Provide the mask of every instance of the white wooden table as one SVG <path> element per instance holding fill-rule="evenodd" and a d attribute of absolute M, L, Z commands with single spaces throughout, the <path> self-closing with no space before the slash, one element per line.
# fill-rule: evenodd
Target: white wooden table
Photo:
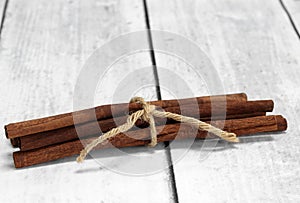
<path fill-rule="evenodd" d="M 91 159 L 80 165 L 74 162 L 75 157 L 68 158 L 34 167 L 16 170 L 13 166 L 12 154 L 13 150 L 3 134 L 0 139 L 0 202 L 172 202 L 300 202 L 300 123 L 299 119 L 300 107 L 300 39 L 297 29 L 300 29 L 300 2 L 295 0 L 238 1 L 234 0 L 190 0 L 112 1 L 100 0 L 84 1 L 34 0 L 30 1 L 12 0 L 0 0 L 0 14 L 2 21 L 0 47 L 0 126 L 13 122 L 72 111 L 74 87 L 79 73 L 88 57 L 99 47 L 122 34 L 149 29 L 167 31 L 191 40 L 201 48 L 211 60 L 220 78 L 226 93 L 245 92 L 249 95 L 249 99 L 263 99 L 272 98 L 275 102 L 274 114 L 282 114 L 288 119 L 289 127 L 285 134 L 270 134 L 262 137 L 244 138 L 240 144 L 232 145 L 220 142 L 216 148 L 206 148 L 203 157 L 203 141 L 196 141 L 182 159 L 173 164 L 173 168 L 165 167 L 182 148 L 177 146 L 168 151 L 161 145 L 155 150 L 129 149 L 136 156 L 160 155 L 146 164 L 165 168 L 158 173 L 136 176 L 120 174 L 101 167 Z M 97 105 L 113 102 L 127 102 L 132 95 L 120 96 L 113 95 L 113 91 L 125 74 L 137 72 L 132 83 L 138 87 L 136 93 L 149 99 L 168 99 L 174 96 L 185 97 L 211 93 L 202 82 L 195 78 L 195 72 L 185 63 L 161 52 L 142 51 L 120 61 L 111 68 L 103 79 L 104 86 L 97 91 L 95 98 Z M 183 77 L 193 91 L 192 95 L 186 92 L 175 82 L 181 83 L 178 79 L 167 77 L 162 70 L 168 70 Z M 166 39 L 158 46 L 158 40 L 145 35 L 145 41 L 155 48 L 162 45 L 166 47 L 172 46 L 172 39 Z M 136 164 L 136 168 L 143 167 L 140 163 L 135 163 L 130 154 L 123 157 L 129 160 L 127 164 Z M 149 67 L 147 77 L 140 71 L 140 67 Z M 156 93 L 155 84 L 161 84 L 161 94 Z M 144 87 L 145 79 L 153 85 Z M 109 152 L 102 152 L 107 154 L 106 160 L 110 161 Z M 168 92 L 171 83 L 174 92 Z"/>

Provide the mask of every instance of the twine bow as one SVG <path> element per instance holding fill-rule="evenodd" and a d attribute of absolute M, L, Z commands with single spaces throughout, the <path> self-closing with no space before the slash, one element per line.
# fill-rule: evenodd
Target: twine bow
<path fill-rule="evenodd" d="M 169 118 L 180 122 L 189 124 L 192 126 L 196 127 L 201 130 L 206 131 L 215 135 L 229 142 L 239 142 L 238 137 L 237 139 L 236 134 L 227 132 L 213 126 L 209 124 L 196 119 L 191 117 L 184 116 L 177 114 L 169 112 L 158 111 L 155 106 L 148 103 L 144 101 L 143 97 L 133 97 L 130 102 L 140 103 L 143 109 L 135 112 L 128 116 L 126 123 L 122 125 L 112 129 L 97 138 L 90 143 L 82 150 L 80 154 L 77 158 L 77 162 L 82 162 L 90 151 L 99 144 L 102 143 L 110 138 L 115 136 L 120 133 L 125 132 L 131 129 L 135 125 L 136 121 L 140 118 L 149 123 L 150 128 L 151 140 L 149 146 L 153 147 L 157 145 L 157 134 L 155 124 L 154 117 Z"/>

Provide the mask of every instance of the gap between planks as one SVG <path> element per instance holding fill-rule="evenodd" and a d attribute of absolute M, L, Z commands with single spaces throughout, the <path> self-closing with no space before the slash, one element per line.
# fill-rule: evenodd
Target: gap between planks
<path fill-rule="evenodd" d="M 154 49 L 151 31 L 150 21 L 149 17 L 147 4 L 147 0 L 143 0 L 144 9 L 146 26 L 147 28 L 147 35 L 149 44 L 151 61 L 153 69 L 154 79 L 155 77 L 156 92 L 157 98 L 158 100 L 162 100 L 158 73 L 156 62 Z M 179 202 L 175 176 L 171 151 L 170 146 L 168 141 L 164 142 L 166 156 L 167 160 L 168 168 L 168 174 L 169 178 L 173 201 L 177 203 Z"/>
<path fill-rule="evenodd" d="M 298 38 L 299 40 L 300 38 L 300 34 L 294 21 L 292 15 L 289 11 L 287 7 L 283 1 L 284 0 L 279 0 L 279 2 L 281 6 L 286 14 L 290 22 L 292 27 L 296 34 Z"/>
<path fill-rule="evenodd" d="M 0 14 L 1 18 L 0 31 L 0 38 L 1 40 L 1 35 L 5 19 L 7 7 L 8 7 L 8 1 L 10 0 L 5 0 L 3 7 L 2 14 L 1 16 Z"/>

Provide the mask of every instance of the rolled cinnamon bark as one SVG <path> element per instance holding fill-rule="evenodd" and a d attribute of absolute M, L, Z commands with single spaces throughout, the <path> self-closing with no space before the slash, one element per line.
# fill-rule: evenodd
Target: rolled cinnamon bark
<path fill-rule="evenodd" d="M 42 148 L 26 151 L 13 152 L 14 163 L 16 168 L 20 168 L 33 165 L 55 160 L 74 155 L 79 154 L 85 144 L 89 143 L 95 138 L 90 138 L 83 140 L 77 140 L 55 145 L 53 145 Z M 263 116 L 248 118 L 218 121 L 212 121 L 211 124 L 218 128 L 224 126 L 224 130 L 236 133 L 238 136 L 266 132 L 283 131 L 287 129 L 287 123 L 286 119 L 279 115 L 275 116 Z M 119 148 L 124 147 L 145 145 L 149 143 L 149 129 L 141 129 L 139 130 L 126 132 L 126 135 L 121 133 L 116 136 L 109 139 L 109 143 L 104 143 L 99 145 L 94 149 L 103 149 L 108 148 L 112 145 Z M 175 139 L 195 138 L 194 134 L 190 133 L 191 125 L 177 123 L 175 124 L 171 124 L 164 126 L 158 126 L 156 131 L 160 132 L 158 135 L 158 142 L 171 141 Z M 201 138 L 212 137 L 212 135 L 208 135 L 208 133 L 200 130 L 199 129 L 196 138 Z M 179 127 L 181 133 L 177 134 Z"/>
<path fill-rule="evenodd" d="M 94 116 L 96 115 L 97 120 L 112 118 L 112 116 L 122 116 L 126 115 L 131 111 L 135 111 L 141 109 L 141 105 L 134 103 L 124 103 L 122 104 L 117 104 L 100 106 L 93 108 L 70 113 L 67 113 L 54 116 L 26 121 L 9 124 L 5 126 L 5 130 L 7 138 L 13 138 L 20 137 L 32 134 L 61 128 L 74 125 L 74 120 L 73 116 L 75 115 L 77 124 L 85 123 L 94 120 Z M 239 101 L 247 101 L 247 96 L 243 93 L 237 94 L 221 95 L 190 98 L 186 99 L 172 100 L 167 100 L 153 101 L 149 103 L 163 108 L 172 107 L 178 107 L 180 102 L 180 105 L 187 105 L 193 103 L 197 101 L 199 105 L 206 103 L 214 102 Z"/>
<path fill-rule="evenodd" d="M 247 101 L 243 102 L 229 101 L 225 103 L 223 102 L 215 102 L 212 107 L 212 103 L 205 103 L 199 106 L 199 111 L 195 110 L 193 106 L 191 109 L 189 105 L 182 105 L 184 111 L 182 113 L 180 107 L 168 107 L 164 109 L 166 111 L 192 117 L 199 119 L 200 114 L 200 120 L 204 121 L 220 119 L 226 119 L 250 117 L 256 116 L 260 116 L 265 115 L 265 111 L 266 112 L 272 111 L 274 105 L 272 100 L 263 100 L 259 101 Z M 25 136 L 19 138 L 19 146 L 22 151 L 29 150 L 73 140 L 78 138 L 78 136 L 82 138 L 83 137 L 88 136 L 99 133 L 99 128 L 91 122 L 80 125 L 74 126 L 70 126 L 50 131 L 43 132 Z M 125 123 L 127 118 L 125 115 L 121 117 L 113 118 L 97 121 L 100 127 L 102 132 L 106 132 L 111 129 L 116 127 L 121 124 Z M 157 125 L 161 125 L 166 123 L 165 119 L 156 118 L 155 120 Z M 145 123 L 139 121 L 136 125 L 140 127 L 145 126 Z M 76 129 L 83 133 L 77 134 Z M 212 117 L 212 110 L 214 110 L 214 116 Z"/>
<path fill-rule="evenodd" d="M 19 147 L 20 147 L 20 139 L 18 138 L 12 138 L 11 140 L 10 138 L 11 145 L 16 148 Z"/>

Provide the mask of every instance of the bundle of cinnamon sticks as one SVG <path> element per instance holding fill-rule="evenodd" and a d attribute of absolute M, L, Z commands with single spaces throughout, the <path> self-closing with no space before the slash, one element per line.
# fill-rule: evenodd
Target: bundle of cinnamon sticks
<path fill-rule="evenodd" d="M 20 150 L 13 153 L 14 164 L 16 168 L 20 168 L 55 160 L 69 156 L 76 155 L 84 148 L 85 144 L 89 143 L 98 136 L 100 136 L 99 127 L 103 133 L 110 130 L 118 125 L 125 123 L 128 115 L 133 112 L 142 109 L 141 105 L 136 103 L 117 104 L 100 106 L 90 109 L 43 118 L 9 124 L 5 126 L 6 137 L 11 141 L 12 146 L 20 148 Z M 208 96 L 176 100 L 169 100 L 151 101 L 150 104 L 157 106 L 166 111 L 196 118 L 209 123 L 214 126 L 236 134 L 238 136 L 267 132 L 283 131 L 287 129 L 287 121 L 282 115 L 266 115 L 267 112 L 272 112 L 274 105 L 272 100 L 247 101 L 247 95 L 243 93 L 235 94 Z M 140 120 L 136 124 L 137 128 L 130 131 L 125 134 L 121 133 L 116 136 L 109 139 L 109 142 L 101 144 L 95 148 L 97 150 L 111 147 L 112 145 L 119 148 L 145 145 L 150 142 L 150 134 L 147 122 Z M 194 134 L 190 133 L 191 126 L 170 120 L 155 118 L 155 121 L 158 134 L 158 142 L 171 141 L 175 139 L 180 139 L 195 138 Z M 198 130 L 196 138 L 214 137 L 204 131 Z M 76 128 L 74 121 L 73 115 L 76 115 Z M 95 118 L 98 125 L 95 127 Z M 178 134 L 179 127 L 181 133 Z M 78 134 L 79 129 L 81 133 Z"/>

